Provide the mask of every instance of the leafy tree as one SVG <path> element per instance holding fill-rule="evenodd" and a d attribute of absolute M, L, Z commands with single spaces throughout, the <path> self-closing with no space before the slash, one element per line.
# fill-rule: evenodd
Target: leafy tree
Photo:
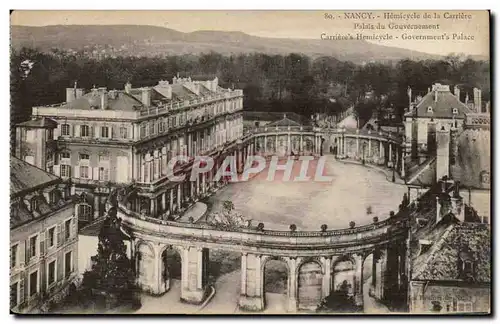
<path fill-rule="evenodd" d="M 135 275 L 132 268 L 132 264 L 126 253 L 126 247 L 123 241 L 125 234 L 121 231 L 120 221 L 116 216 L 116 208 L 114 207 L 108 211 L 108 215 L 103 222 L 98 238 L 99 239 L 97 255 L 92 257 L 92 268 L 84 273 L 82 284 L 83 290 L 93 296 L 104 296 L 107 307 L 111 307 L 124 305 L 133 306 L 137 306 L 137 288 L 135 284 Z"/>

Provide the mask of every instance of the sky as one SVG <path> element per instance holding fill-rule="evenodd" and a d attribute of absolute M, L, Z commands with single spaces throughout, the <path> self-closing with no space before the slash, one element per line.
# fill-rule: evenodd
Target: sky
<path fill-rule="evenodd" d="M 368 40 L 376 44 L 399 47 L 424 52 L 443 55 L 451 53 L 463 53 L 467 55 L 476 55 L 489 56 L 489 13 L 485 11 L 395 11 L 310 11 L 303 10 L 299 11 L 14 11 L 11 15 L 11 24 L 33 26 L 56 25 L 112 25 L 116 24 L 135 25 L 151 25 L 169 28 L 184 32 L 203 30 L 240 31 L 255 36 L 279 38 L 295 38 L 318 39 L 333 35 L 356 35 L 360 34 L 364 36 L 385 35 L 382 40 Z M 409 25 L 407 24 L 433 26 L 435 29 L 394 29 L 394 25 Z M 407 38 L 425 35 L 430 37 L 446 35 L 449 39 L 424 40 Z M 403 18 L 393 18 L 385 16 L 386 13 L 411 15 Z M 366 14 L 365 19 L 348 16 L 357 13 Z M 384 25 L 385 29 L 368 29 L 369 25 L 376 27 Z M 424 18 L 425 13 L 429 14 L 428 18 Z M 371 19 L 366 18 L 371 13 Z M 439 14 L 439 18 L 434 17 Z"/>

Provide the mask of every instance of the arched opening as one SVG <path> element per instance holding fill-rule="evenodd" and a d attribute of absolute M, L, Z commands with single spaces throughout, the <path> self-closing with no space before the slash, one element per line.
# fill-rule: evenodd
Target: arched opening
<path fill-rule="evenodd" d="M 289 284 L 289 277 L 288 275 L 289 271 L 287 263 L 282 259 L 272 258 L 265 261 L 263 273 L 264 275 L 263 279 L 264 303 L 267 310 L 273 312 L 285 312 L 287 303 L 286 297 L 288 292 Z"/>
<path fill-rule="evenodd" d="M 310 261 L 302 264 L 298 271 L 298 299 L 299 309 L 303 309 L 316 310 L 321 301 L 322 297 L 322 282 L 323 274 L 321 266 L 318 262 L 314 261 Z"/>
<path fill-rule="evenodd" d="M 163 290 L 166 291 L 171 290 L 175 290 L 180 292 L 182 275 L 182 261 L 180 253 L 175 249 L 170 246 L 163 251 L 161 256 L 162 264 L 161 283 L 164 285 Z"/>
<path fill-rule="evenodd" d="M 355 305 L 354 294 L 354 287 L 355 265 L 352 259 L 348 257 L 341 257 L 331 266 L 331 293 L 325 300 L 322 306 L 323 311 L 330 312 L 353 312 L 358 310 Z"/>

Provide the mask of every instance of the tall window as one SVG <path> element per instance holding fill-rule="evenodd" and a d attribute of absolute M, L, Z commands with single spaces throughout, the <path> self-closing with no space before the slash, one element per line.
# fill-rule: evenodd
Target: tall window
<path fill-rule="evenodd" d="M 17 306 L 18 302 L 18 282 L 15 283 L 10 285 L 10 307 L 11 309 Z"/>
<path fill-rule="evenodd" d="M 65 278 L 68 278 L 70 275 L 72 271 L 72 263 L 71 265 L 72 257 L 72 252 L 70 251 L 65 254 Z"/>
<path fill-rule="evenodd" d="M 48 230 L 48 248 L 53 247 L 55 244 L 55 227 L 53 227 Z"/>
<path fill-rule="evenodd" d="M 89 178 L 89 167 L 87 166 L 80 166 L 80 178 L 87 179 Z"/>
<path fill-rule="evenodd" d="M 87 125 L 81 125 L 80 128 L 80 136 L 83 137 L 89 137 L 90 135 L 90 127 Z"/>
<path fill-rule="evenodd" d="M 60 176 L 63 177 L 70 177 L 70 173 L 71 167 L 70 165 L 61 164 L 60 167 Z"/>
<path fill-rule="evenodd" d="M 14 244 L 16 245 L 11 246 L 10 264 L 10 268 L 15 268 L 17 264 L 18 245 L 19 244 Z"/>
<path fill-rule="evenodd" d="M 155 134 L 155 124 L 154 122 L 150 122 L 149 127 L 149 135 L 151 135 Z"/>
<path fill-rule="evenodd" d="M 34 272 L 30 274 L 29 281 L 29 296 L 34 296 L 38 291 L 38 271 L 34 271 Z"/>
<path fill-rule="evenodd" d="M 68 124 L 62 124 L 61 127 L 61 135 L 64 136 L 70 136 L 70 125 Z"/>
<path fill-rule="evenodd" d="M 109 169 L 103 167 L 99 167 L 99 180 L 102 181 L 109 181 Z"/>
<path fill-rule="evenodd" d="M 65 240 L 68 240 L 71 236 L 71 219 L 67 220 L 66 220 L 64 225 L 65 227 Z"/>
<path fill-rule="evenodd" d="M 110 131 L 109 133 L 109 127 L 105 126 L 102 126 L 101 129 L 101 134 L 100 136 L 104 138 L 108 138 L 110 137 L 109 135 Z"/>
<path fill-rule="evenodd" d="M 142 138 L 146 137 L 146 125 L 144 124 L 143 123 L 140 127 L 140 137 Z"/>
<path fill-rule="evenodd" d="M 165 124 L 164 121 L 160 121 L 158 125 L 158 132 L 160 133 L 164 132 L 165 128 Z"/>
<path fill-rule="evenodd" d="M 47 282 L 48 286 L 49 286 L 56 281 L 55 272 L 55 265 L 56 261 L 54 260 L 48 264 L 48 273 Z"/>
<path fill-rule="evenodd" d="M 91 207 L 87 204 L 79 204 L 78 206 L 78 210 L 79 220 L 84 221 L 90 221 L 91 219 Z"/>
<path fill-rule="evenodd" d="M 37 236 L 34 236 L 29 239 L 29 258 L 32 258 L 36 256 L 36 250 Z"/>
<path fill-rule="evenodd" d="M 127 137 L 128 139 L 127 129 L 126 127 L 120 127 L 120 138 L 126 139 Z"/>

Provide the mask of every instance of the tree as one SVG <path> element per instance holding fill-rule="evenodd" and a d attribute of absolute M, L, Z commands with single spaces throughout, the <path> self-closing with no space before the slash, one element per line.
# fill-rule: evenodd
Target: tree
<path fill-rule="evenodd" d="M 125 235 L 121 229 L 121 222 L 116 216 L 116 208 L 112 207 L 108 212 L 108 214 L 103 222 L 98 238 L 98 249 L 97 254 L 91 258 L 92 262 L 92 268 L 84 273 L 82 284 L 83 290 L 93 297 L 102 296 L 104 299 L 106 308 L 120 306 L 137 306 L 137 288 L 135 284 L 135 275 L 132 268 L 132 264 L 126 253 L 126 247 L 123 241 Z"/>

